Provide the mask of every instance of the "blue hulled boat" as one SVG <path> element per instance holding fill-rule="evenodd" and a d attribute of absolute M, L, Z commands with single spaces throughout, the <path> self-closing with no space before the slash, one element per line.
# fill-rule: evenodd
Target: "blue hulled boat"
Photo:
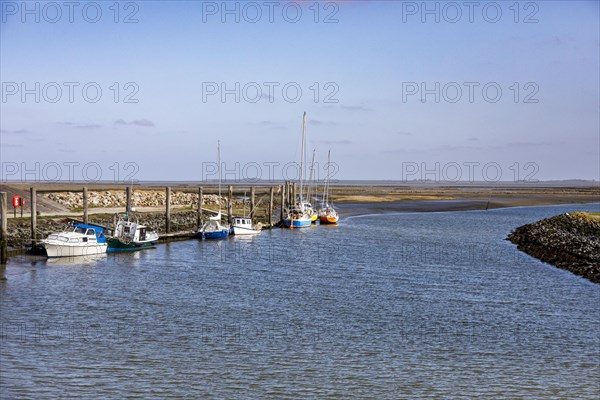
<path fill-rule="evenodd" d="M 300 191 L 299 200 L 295 206 L 289 210 L 286 211 L 283 222 L 284 226 L 290 228 L 299 228 L 310 227 L 312 224 L 312 217 L 313 215 L 312 208 L 309 203 L 305 202 L 303 198 L 303 173 L 306 127 L 306 121 L 307 117 L 306 112 L 304 112 L 303 119 L 300 163 L 299 176 Z M 294 201 L 298 201 L 295 198 Z"/>
<path fill-rule="evenodd" d="M 312 224 L 312 218 L 306 215 L 303 215 L 298 218 L 294 218 L 294 217 L 284 219 L 284 226 L 288 228 L 299 228 L 310 227 Z"/>
<path fill-rule="evenodd" d="M 218 152 L 217 163 L 219 175 L 219 210 L 217 215 L 213 217 L 209 217 L 209 219 L 202 227 L 197 233 L 196 236 L 199 239 L 211 240 L 214 239 L 223 239 L 228 237 L 230 233 L 230 229 L 229 225 L 221 223 L 222 216 L 221 215 L 221 173 L 220 150 L 220 141 L 218 141 Z"/>
<path fill-rule="evenodd" d="M 228 225 L 221 225 L 221 212 L 219 211 L 218 215 L 214 217 L 210 217 L 208 222 L 203 225 L 201 232 L 202 239 L 208 240 L 215 239 L 223 239 L 229 237 L 230 229 Z"/>

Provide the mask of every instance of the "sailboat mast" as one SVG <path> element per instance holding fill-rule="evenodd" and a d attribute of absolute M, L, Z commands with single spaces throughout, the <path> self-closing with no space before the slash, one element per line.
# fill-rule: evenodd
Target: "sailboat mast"
<path fill-rule="evenodd" d="M 305 137 L 306 119 L 307 117 L 306 112 L 304 112 L 303 119 L 302 133 L 301 148 L 301 152 L 300 171 L 299 175 L 300 181 L 300 202 L 302 208 L 303 198 L 303 169 L 304 159 Z"/>
<path fill-rule="evenodd" d="M 309 179 L 309 184 L 307 188 L 307 198 L 310 202 L 311 196 L 311 191 L 313 190 L 314 182 L 314 165 L 316 149 L 313 149 L 312 161 L 311 163 Z"/>
<path fill-rule="evenodd" d="M 328 153 L 327 171 L 326 184 L 326 201 L 327 207 L 329 204 L 329 187 L 330 169 L 330 154 L 331 150 L 329 150 Z"/>
<path fill-rule="evenodd" d="M 322 207 L 325 207 L 326 203 L 327 184 L 327 176 L 325 176 L 324 181 L 323 192 L 322 201 L 321 203 Z"/>
<path fill-rule="evenodd" d="M 220 151 L 220 139 L 218 142 L 218 156 L 217 158 L 218 162 L 219 182 L 218 191 L 219 189 L 219 212 L 221 209 L 221 170 Z"/>

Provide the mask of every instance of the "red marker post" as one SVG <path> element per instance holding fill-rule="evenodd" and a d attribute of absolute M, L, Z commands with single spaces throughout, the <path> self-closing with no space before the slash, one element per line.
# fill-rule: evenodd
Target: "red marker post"
<path fill-rule="evenodd" d="M 14 214 L 14 218 L 16 218 L 16 209 L 18 206 L 19 208 L 21 203 L 20 202 L 21 198 L 20 197 L 15 195 L 14 197 L 13 195 L 12 202 Z"/>

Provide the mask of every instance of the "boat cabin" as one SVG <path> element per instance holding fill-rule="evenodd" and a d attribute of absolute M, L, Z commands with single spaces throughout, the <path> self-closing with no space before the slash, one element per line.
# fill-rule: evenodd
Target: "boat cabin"
<path fill-rule="evenodd" d="M 252 220 L 250 218 L 242 217 L 235 217 L 234 220 L 234 225 L 237 226 L 251 228 L 252 224 Z"/>
<path fill-rule="evenodd" d="M 103 228 L 98 226 L 79 223 L 75 223 L 67 226 L 62 233 L 66 233 L 68 235 L 52 234 L 48 236 L 48 240 L 54 240 L 71 243 L 84 243 L 88 242 L 93 243 L 105 243 L 106 239 Z"/>

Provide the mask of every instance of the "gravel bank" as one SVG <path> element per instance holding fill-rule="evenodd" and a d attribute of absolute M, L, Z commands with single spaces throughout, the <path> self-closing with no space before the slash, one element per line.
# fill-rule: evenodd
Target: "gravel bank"
<path fill-rule="evenodd" d="M 600 283 L 600 221 L 593 219 L 585 213 L 573 213 L 559 215 L 519 227 L 506 238 L 517 245 L 518 249 L 544 262 L 554 265 L 559 268 L 568 270 L 575 274 L 586 278 L 595 283 Z"/>

